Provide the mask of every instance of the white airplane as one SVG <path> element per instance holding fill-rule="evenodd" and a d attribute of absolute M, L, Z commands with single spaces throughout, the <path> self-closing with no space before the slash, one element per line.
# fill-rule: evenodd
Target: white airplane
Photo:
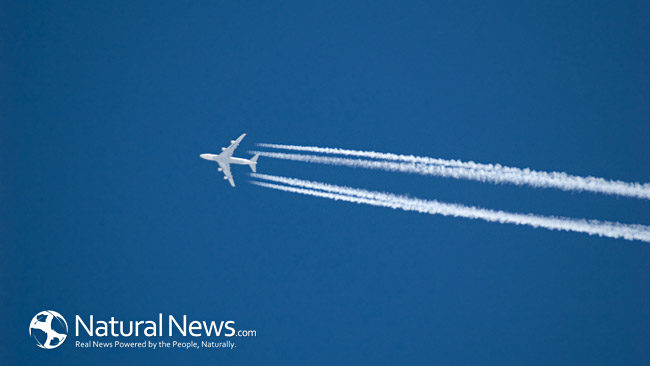
<path fill-rule="evenodd" d="M 218 171 L 221 171 L 225 174 L 224 179 L 228 180 L 232 187 L 236 187 L 230 170 L 230 164 L 249 165 L 252 171 L 256 173 L 256 166 L 259 155 L 258 153 L 250 159 L 247 159 L 232 157 L 234 151 L 246 135 L 245 133 L 235 140 L 230 140 L 231 144 L 228 148 L 223 147 L 221 154 L 201 154 L 200 157 L 206 160 L 215 161 L 217 162 L 219 166 Z"/>

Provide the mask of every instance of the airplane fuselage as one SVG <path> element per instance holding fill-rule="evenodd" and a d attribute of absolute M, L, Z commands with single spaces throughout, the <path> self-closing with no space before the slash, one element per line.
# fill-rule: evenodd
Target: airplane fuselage
<path fill-rule="evenodd" d="M 221 162 L 221 163 L 228 164 L 249 165 L 251 161 L 248 159 L 239 158 L 235 157 L 219 157 L 219 155 L 213 154 L 201 154 L 200 157 L 206 160 Z"/>

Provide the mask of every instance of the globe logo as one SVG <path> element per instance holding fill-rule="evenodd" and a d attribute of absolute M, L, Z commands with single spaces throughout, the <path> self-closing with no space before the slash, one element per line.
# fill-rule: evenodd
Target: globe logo
<path fill-rule="evenodd" d="M 46 349 L 53 349 L 61 345 L 67 337 L 68 330 L 68 326 L 66 321 L 61 314 L 51 310 L 44 311 L 41 311 L 32 318 L 29 328 L 29 333 L 35 340 L 38 347 Z"/>

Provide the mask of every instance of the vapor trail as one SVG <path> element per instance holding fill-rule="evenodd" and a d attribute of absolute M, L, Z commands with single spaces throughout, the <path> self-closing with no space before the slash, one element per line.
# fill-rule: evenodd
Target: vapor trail
<path fill-rule="evenodd" d="M 416 163 L 431 164 L 459 167 L 473 169 L 486 169 L 490 170 L 508 168 L 497 164 L 486 164 L 476 163 L 471 161 L 465 162 L 458 160 L 445 159 L 388 153 L 384 153 L 372 151 L 368 151 L 322 147 L 310 146 L 288 145 L 265 143 L 258 143 L 257 146 L 274 149 L 297 151 L 335 155 L 339 155 L 377 159 L 400 161 Z"/>
<path fill-rule="evenodd" d="M 252 181 L 253 184 L 284 191 L 368 205 L 432 214 L 473 219 L 480 219 L 490 222 L 506 223 L 536 227 L 552 230 L 580 232 L 592 235 L 650 242 L 650 227 L 642 225 L 634 225 L 603 221 L 578 219 L 528 214 L 512 213 L 456 204 L 445 203 L 434 200 L 426 200 L 380 192 L 346 187 L 305 180 L 253 173 L 251 176 L 258 179 L 283 184 L 283 185 L 257 181 Z"/>
<path fill-rule="evenodd" d="M 559 172 L 544 172 L 496 165 L 421 157 L 364 151 L 288 145 L 258 144 L 266 147 L 344 155 L 351 156 L 365 157 L 384 160 L 376 160 L 356 159 L 315 155 L 252 151 L 263 156 L 279 159 L 370 169 L 375 169 L 470 180 L 493 183 L 506 183 L 520 186 L 524 185 L 541 188 L 554 188 L 566 191 L 584 191 L 646 199 L 650 199 L 650 184 L 631 183 L 592 177 L 581 177 Z"/>

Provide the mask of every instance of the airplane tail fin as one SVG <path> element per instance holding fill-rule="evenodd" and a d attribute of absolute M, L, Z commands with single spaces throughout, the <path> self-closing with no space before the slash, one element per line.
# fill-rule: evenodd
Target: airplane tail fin
<path fill-rule="evenodd" d="M 253 172 L 256 172 L 256 166 L 259 155 L 260 154 L 255 154 L 250 160 L 249 166 Z"/>

